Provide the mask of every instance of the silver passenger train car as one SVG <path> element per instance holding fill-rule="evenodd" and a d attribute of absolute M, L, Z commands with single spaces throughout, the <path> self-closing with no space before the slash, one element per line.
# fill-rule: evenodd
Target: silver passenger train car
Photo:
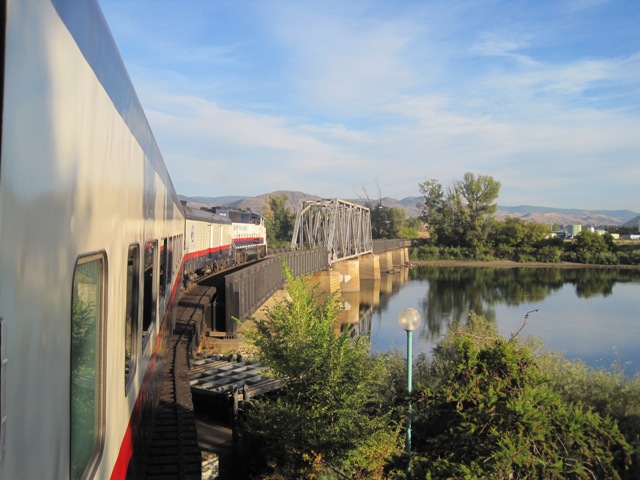
<path fill-rule="evenodd" d="M 143 112 L 96 1 L 52 0 L 11 0 L 5 3 L 2 147 L 0 165 L 0 300 L 2 369 L 0 379 L 0 478 L 123 478 L 143 438 L 141 426 L 150 415 L 156 396 L 155 384 L 172 322 L 172 307 L 180 284 L 184 228 L 184 213 Z"/>
<path fill-rule="evenodd" d="M 233 221 L 208 218 L 194 223 L 181 205 L 143 111 L 96 0 L 8 0 L 2 3 L 2 126 L 0 168 L 0 479 L 135 478 L 136 466 L 157 401 L 159 375 L 167 349 L 186 264 L 200 255 L 191 240 L 200 227 L 210 232 L 207 254 L 234 250 Z M 224 267 L 238 261 L 229 256 Z M 198 269 L 214 268 L 202 262 Z"/>

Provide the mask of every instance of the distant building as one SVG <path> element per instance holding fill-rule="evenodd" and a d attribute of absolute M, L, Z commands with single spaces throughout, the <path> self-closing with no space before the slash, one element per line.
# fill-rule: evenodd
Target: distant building
<path fill-rule="evenodd" d="M 574 237 L 580 233 L 581 233 L 582 229 L 582 225 L 567 225 L 566 229 L 568 236 L 573 237 Z"/>

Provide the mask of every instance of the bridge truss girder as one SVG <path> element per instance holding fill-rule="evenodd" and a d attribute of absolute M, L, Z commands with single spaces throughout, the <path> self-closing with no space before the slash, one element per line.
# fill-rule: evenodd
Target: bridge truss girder
<path fill-rule="evenodd" d="M 306 200 L 301 203 L 297 216 L 291 244 L 292 249 L 298 250 L 321 247 L 327 250 L 330 263 L 372 252 L 373 248 L 370 210 L 363 206 L 337 199 L 318 199 L 316 200 Z"/>

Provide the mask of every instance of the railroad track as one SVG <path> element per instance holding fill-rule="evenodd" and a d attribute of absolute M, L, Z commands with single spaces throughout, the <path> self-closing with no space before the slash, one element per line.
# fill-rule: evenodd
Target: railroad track
<path fill-rule="evenodd" d="M 189 362 L 191 342 L 197 340 L 196 319 L 202 312 L 200 305 L 211 292 L 212 288 L 195 286 L 189 289 L 188 297 L 181 300 L 176 316 L 177 320 L 171 340 L 171 348 L 165 361 L 160 392 L 159 406 L 154 423 L 152 436 L 145 453 L 143 470 L 141 478 L 151 480 L 201 480 L 202 457 L 197 438 L 196 423 L 189 381 Z"/>

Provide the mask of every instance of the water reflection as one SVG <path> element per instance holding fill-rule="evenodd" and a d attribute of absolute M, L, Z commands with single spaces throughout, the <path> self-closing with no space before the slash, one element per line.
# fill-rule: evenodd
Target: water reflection
<path fill-rule="evenodd" d="M 495 323 L 505 336 L 519 329 L 526 311 L 540 308 L 525 331 L 529 334 L 542 337 L 549 348 L 564 351 L 569 358 L 580 358 L 595 366 L 609 366 L 616 357 L 624 362 L 631 361 L 635 364 L 627 369 L 628 373 L 640 370 L 640 352 L 636 353 L 640 338 L 640 323 L 637 318 L 640 302 L 640 270 L 597 269 L 454 267 L 417 267 L 391 275 L 383 275 L 376 293 L 377 282 L 363 283 L 359 311 L 372 319 L 370 332 L 373 350 L 386 351 L 392 348 L 403 349 L 404 334 L 396 325 L 397 314 L 405 307 L 417 308 L 423 316 L 422 328 L 417 334 L 419 351 L 428 353 L 453 322 L 465 322 L 470 310 L 476 311 Z"/>

